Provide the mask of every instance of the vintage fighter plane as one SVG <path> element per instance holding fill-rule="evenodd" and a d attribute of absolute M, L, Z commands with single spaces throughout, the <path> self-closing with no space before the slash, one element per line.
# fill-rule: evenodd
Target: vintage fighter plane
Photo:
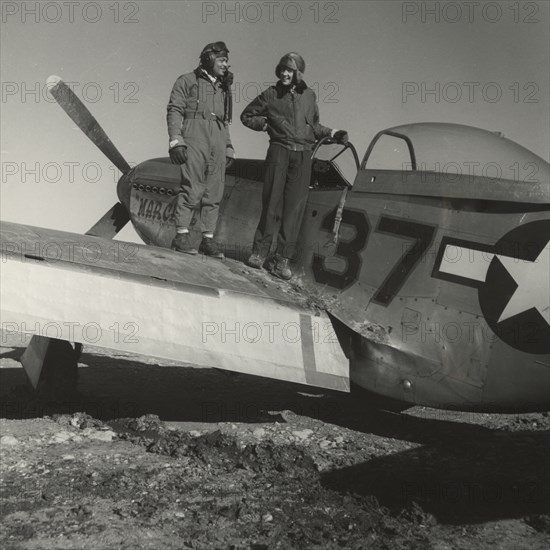
<path fill-rule="evenodd" d="M 34 387 L 74 381 L 79 350 L 84 343 L 344 391 L 364 391 L 365 401 L 376 395 L 407 406 L 417 404 L 450 409 L 489 411 L 546 411 L 550 404 L 550 216 L 550 170 L 547 161 L 496 133 L 461 125 L 434 123 L 407 124 L 377 133 L 360 164 L 354 147 L 322 143 L 314 156 L 311 189 L 299 240 L 293 250 L 295 279 L 287 284 L 244 266 L 259 215 L 263 160 L 239 159 L 228 172 L 217 236 L 230 259 L 224 262 L 179 254 L 168 249 L 174 234 L 173 216 L 181 171 L 166 158 L 148 160 L 131 169 L 90 113 L 58 77 L 49 78 L 50 91 L 70 117 L 122 172 L 117 189 L 120 201 L 83 236 L 8 223 L 2 223 L 2 317 L 4 330 L 24 330 L 35 334 L 21 360 Z M 130 219 L 146 246 L 110 241 Z"/>

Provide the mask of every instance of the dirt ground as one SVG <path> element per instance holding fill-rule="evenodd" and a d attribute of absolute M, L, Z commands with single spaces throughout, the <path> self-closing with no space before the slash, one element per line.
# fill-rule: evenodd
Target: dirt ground
<path fill-rule="evenodd" d="M 550 420 L 547 414 L 498 415 L 448 412 L 416 407 L 400 414 L 371 410 L 347 396 L 243 375 L 236 376 L 176 363 L 160 365 L 158 361 L 85 347 L 81 360 L 79 394 L 64 402 L 38 400 L 29 389 L 19 359 L 28 338 L 4 333 L 0 350 L 0 435 L 1 515 L 0 548 L 5 549 L 166 549 L 417 548 L 438 550 L 513 549 L 549 548 L 550 540 Z"/>

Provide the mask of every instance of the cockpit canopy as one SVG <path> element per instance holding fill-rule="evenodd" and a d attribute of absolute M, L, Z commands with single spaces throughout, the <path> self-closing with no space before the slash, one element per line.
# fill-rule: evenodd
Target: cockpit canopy
<path fill-rule="evenodd" d="M 550 184 L 550 166 L 545 160 L 518 144 L 504 137 L 499 133 L 463 125 L 443 123 L 415 123 L 398 126 L 381 131 L 375 136 L 366 152 L 361 165 L 361 169 L 412 171 L 444 173 L 449 180 L 454 175 L 458 176 L 481 177 L 497 180 L 509 180 L 518 182 Z"/>

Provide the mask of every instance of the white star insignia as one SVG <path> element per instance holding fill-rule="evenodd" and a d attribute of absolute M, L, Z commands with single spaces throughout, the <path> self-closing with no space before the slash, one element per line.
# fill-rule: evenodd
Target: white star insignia
<path fill-rule="evenodd" d="M 500 322 L 535 307 L 549 326 L 550 324 L 550 282 L 549 278 L 550 268 L 550 240 L 536 259 L 532 262 L 510 257 L 497 255 L 498 259 L 518 285 L 498 320 Z"/>
<path fill-rule="evenodd" d="M 512 256 L 497 255 L 470 248 L 448 244 L 440 266 L 442 272 L 454 275 L 472 281 L 486 282 L 487 272 L 490 265 L 495 256 L 518 285 L 501 314 L 498 323 L 532 308 L 537 310 L 549 326 L 550 324 L 550 240 L 534 261 L 522 260 Z"/>

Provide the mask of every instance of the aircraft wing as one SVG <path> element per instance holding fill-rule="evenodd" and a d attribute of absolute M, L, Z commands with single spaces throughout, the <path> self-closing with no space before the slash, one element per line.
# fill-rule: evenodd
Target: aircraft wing
<path fill-rule="evenodd" d="M 26 333 L 140 354 L 349 392 L 349 364 L 326 313 L 311 307 L 287 284 L 232 260 L 221 261 L 201 256 L 187 256 L 167 249 L 5 222 L 1 222 L 1 317 L 3 330 Z"/>

